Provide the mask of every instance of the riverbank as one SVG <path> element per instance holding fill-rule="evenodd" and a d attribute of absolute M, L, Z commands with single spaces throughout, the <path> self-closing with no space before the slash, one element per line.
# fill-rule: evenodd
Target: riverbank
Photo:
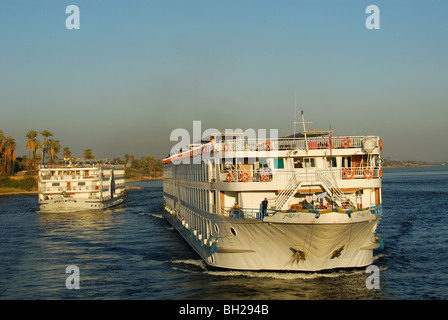
<path fill-rule="evenodd" d="M 37 181 L 37 176 L 29 175 L 24 175 L 22 176 L 0 176 L 0 195 L 6 195 L 27 194 L 38 194 Z"/>

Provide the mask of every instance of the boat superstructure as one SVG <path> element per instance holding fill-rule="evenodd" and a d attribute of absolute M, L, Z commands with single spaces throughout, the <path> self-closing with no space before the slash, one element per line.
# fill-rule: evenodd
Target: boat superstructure
<path fill-rule="evenodd" d="M 40 165 L 38 176 L 39 203 L 41 211 L 72 211 L 108 208 L 123 202 L 126 196 L 125 185 L 125 170 L 123 165 L 117 165 L 99 162 L 92 162 L 82 162 L 53 165 Z"/>
<path fill-rule="evenodd" d="M 164 159 L 163 209 L 165 217 L 180 233 L 208 265 L 222 268 L 246 270 L 283 270 L 314 271 L 339 268 L 363 267 L 373 262 L 373 250 L 381 245 L 375 231 L 382 213 L 381 198 L 381 186 L 382 174 L 380 153 L 383 147 L 379 136 L 334 136 L 331 131 L 320 132 L 311 130 L 293 136 L 275 139 L 253 140 L 236 135 L 215 134 L 205 141 L 182 150 Z"/>

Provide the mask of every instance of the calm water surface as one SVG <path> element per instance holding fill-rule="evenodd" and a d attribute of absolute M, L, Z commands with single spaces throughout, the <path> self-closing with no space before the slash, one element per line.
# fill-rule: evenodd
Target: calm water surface
<path fill-rule="evenodd" d="M 160 210 L 162 191 L 162 181 L 148 181 L 128 184 L 144 188 L 129 191 L 129 201 L 112 209 L 98 212 L 58 213 L 39 213 L 36 205 L 37 195 L 0 196 L 0 299 L 132 299 L 136 300 L 223 299 L 291 300 L 300 299 L 375 299 L 390 300 L 413 299 L 417 300 L 448 299 L 448 181 L 448 167 L 430 167 L 423 168 L 383 169 L 383 216 L 377 231 L 385 245 L 384 251 L 376 251 L 374 264 L 380 269 L 380 289 L 366 289 L 366 270 L 346 270 L 323 273 L 252 272 L 210 270 L 173 228 L 165 221 Z M 80 271 L 80 290 L 67 290 L 65 283 L 68 275 L 65 271 L 68 265 L 76 265 Z"/>

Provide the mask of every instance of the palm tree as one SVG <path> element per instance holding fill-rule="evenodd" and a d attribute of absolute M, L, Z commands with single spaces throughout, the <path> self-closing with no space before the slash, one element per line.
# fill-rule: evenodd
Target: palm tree
<path fill-rule="evenodd" d="M 1 129 L 0 132 L 0 156 L 3 148 L 3 142 L 5 138 L 4 133 Z"/>
<path fill-rule="evenodd" d="M 26 146 L 29 150 L 28 165 L 28 170 L 30 171 L 34 171 L 35 169 L 34 155 L 35 155 L 37 149 L 36 138 L 38 134 L 38 132 L 34 130 L 30 130 L 26 135 L 25 138 L 27 138 Z"/>
<path fill-rule="evenodd" d="M 3 151 L 1 155 L 2 161 L 2 167 L 0 171 L 1 172 L 8 174 L 13 174 L 14 168 L 14 162 L 16 157 L 15 148 L 16 146 L 15 139 L 8 135 L 4 141 L 2 141 Z"/>
<path fill-rule="evenodd" d="M 83 155 L 85 159 L 94 159 L 94 157 L 91 149 L 89 147 L 88 149 L 84 149 L 83 151 Z"/>
<path fill-rule="evenodd" d="M 72 154 L 72 153 L 69 147 L 65 147 L 64 146 L 63 151 L 64 160 L 69 160 L 71 158 Z"/>
<path fill-rule="evenodd" d="M 43 152 L 42 157 L 42 164 L 45 164 L 45 160 L 47 145 L 47 138 L 54 135 L 50 132 L 51 131 L 45 130 L 41 132 L 42 136 L 44 136 Z"/>
<path fill-rule="evenodd" d="M 3 152 L 4 142 L 5 138 L 4 133 L 1 129 L 0 131 L 0 174 L 4 173 L 3 172 L 3 160 L 2 162 L 3 156 Z"/>
<path fill-rule="evenodd" d="M 50 159 L 50 163 L 54 163 L 54 159 L 57 158 L 57 154 L 58 154 L 61 148 L 61 146 L 58 140 L 49 139 L 47 142 L 47 144 L 49 151 Z"/>

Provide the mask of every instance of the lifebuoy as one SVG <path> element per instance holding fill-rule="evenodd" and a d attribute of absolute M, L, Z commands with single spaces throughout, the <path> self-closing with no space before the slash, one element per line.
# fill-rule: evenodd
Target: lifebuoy
<path fill-rule="evenodd" d="M 381 152 L 382 150 L 382 141 L 383 140 L 379 139 L 379 146 Z"/>
<path fill-rule="evenodd" d="M 354 175 L 353 176 L 353 171 L 349 169 L 345 171 L 344 174 L 345 178 L 348 179 L 353 179 Z"/>
<path fill-rule="evenodd" d="M 379 171 L 379 175 L 381 179 L 383 175 L 382 170 L 381 168 Z"/>
<path fill-rule="evenodd" d="M 372 171 L 368 169 L 367 168 L 364 172 L 364 177 L 367 179 L 371 179 L 373 175 Z"/>
<path fill-rule="evenodd" d="M 269 181 L 269 177 L 268 173 L 264 172 L 266 173 L 262 173 L 260 177 L 261 181 L 265 182 Z"/>
<path fill-rule="evenodd" d="M 271 149 L 271 142 L 269 141 L 267 141 L 263 143 L 263 146 L 266 151 L 270 151 Z"/>
<path fill-rule="evenodd" d="M 226 152 L 230 150 L 230 146 L 228 142 L 226 142 L 224 146 L 224 151 Z"/>
<path fill-rule="evenodd" d="M 226 176 L 226 180 L 227 182 L 231 182 L 232 181 L 232 177 L 231 173 L 228 173 Z"/>
<path fill-rule="evenodd" d="M 247 172 L 243 172 L 240 177 L 240 180 L 243 182 L 248 182 L 250 177 L 248 173 Z"/>
<path fill-rule="evenodd" d="M 347 139 L 343 139 L 341 144 L 343 148 L 349 148 L 351 144 L 351 142 L 349 138 L 345 138 Z"/>

